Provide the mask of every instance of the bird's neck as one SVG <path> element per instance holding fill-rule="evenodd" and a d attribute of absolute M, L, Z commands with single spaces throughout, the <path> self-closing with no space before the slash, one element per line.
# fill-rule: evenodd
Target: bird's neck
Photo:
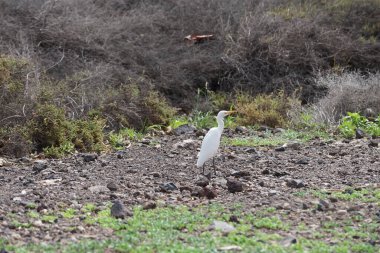
<path fill-rule="evenodd" d="M 223 118 L 217 118 L 218 128 L 219 131 L 222 132 L 224 128 L 224 122 Z"/>

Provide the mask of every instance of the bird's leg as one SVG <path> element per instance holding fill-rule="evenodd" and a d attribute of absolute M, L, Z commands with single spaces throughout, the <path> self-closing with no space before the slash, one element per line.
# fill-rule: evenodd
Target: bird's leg
<path fill-rule="evenodd" d="M 215 163 L 215 159 L 213 156 L 213 164 L 214 174 L 216 177 L 216 170 Z"/>
<path fill-rule="evenodd" d="M 203 169 L 203 175 L 205 175 L 205 162 L 202 167 Z"/>

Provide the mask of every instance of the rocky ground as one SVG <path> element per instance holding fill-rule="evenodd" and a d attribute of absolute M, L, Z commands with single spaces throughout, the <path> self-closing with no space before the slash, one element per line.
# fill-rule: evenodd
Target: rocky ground
<path fill-rule="evenodd" d="M 378 216 L 380 221 L 380 207 L 372 201 L 356 203 L 343 201 L 333 195 L 336 191 L 343 192 L 348 189 L 355 191 L 368 188 L 378 189 L 380 185 L 380 149 L 365 139 L 346 141 L 327 141 L 316 139 L 305 144 L 293 143 L 285 147 L 240 147 L 222 146 L 216 160 L 217 174 L 210 179 L 200 175 L 200 170 L 195 167 L 197 150 L 200 146 L 201 140 L 196 134 L 188 134 L 155 136 L 130 145 L 125 150 L 106 155 L 76 154 L 65 159 L 53 160 L 22 158 L 17 160 L 3 159 L 0 169 L 0 236 L 11 244 L 49 242 L 74 242 L 84 238 L 104 239 L 115 237 L 113 230 L 85 224 L 81 216 L 65 219 L 65 210 L 80 210 L 89 203 L 93 203 L 96 209 L 101 210 L 112 201 L 118 200 L 125 206 L 127 215 L 134 205 L 141 205 L 148 209 L 168 205 L 179 205 L 196 206 L 213 202 L 218 202 L 225 206 L 243 205 L 247 211 L 254 212 L 265 207 L 273 207 L 287 214 L 284 218 L 290 224 L 304 223 L 310 227 L 319 227 L 322 220 L 337 220 L 354 214 L 363 216 L 364 221 Z M 229 137 L 250 135 L 227 130 L 224 134 Z M 317 195 L 323 191 L 328 197 L 323 199 Z M 305 194 L 314 191 L 316 194 Z"/>

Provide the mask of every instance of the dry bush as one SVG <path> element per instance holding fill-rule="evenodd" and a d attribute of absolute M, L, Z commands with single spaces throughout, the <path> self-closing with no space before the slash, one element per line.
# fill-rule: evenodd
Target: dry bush
<path fill-rule="evenodd" d="M 316 79 L 316 83 L 321 86 L 328 88 L 328 94 L 317 102 L 313 107 L 314 120 L 317 122 L 323 122 L 332 124 L 336 124 L 347 112 L 357 112 L 364 113 L 367 108 L 371 108 L 376 114 L 380 114 L 380 73 L 362 75 L 358 72 L 345 72 L 341 74 L 335 74 L 321 75 Z"/>

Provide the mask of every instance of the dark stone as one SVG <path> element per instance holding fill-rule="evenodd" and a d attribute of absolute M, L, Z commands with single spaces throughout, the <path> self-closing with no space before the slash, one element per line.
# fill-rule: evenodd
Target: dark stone
<path fill-rule="evenodd" d="M 229 219 L 230 222 L 239 223 L 240 223 L 240 222 L 237 216 L 235 215 L 231 215 Z"/>
<path fill-rule="evenodd" d="M 284 171 L 275 171 L 273 174 L 273 176 L 278 177 L 282 177 L 290 174 Z"/>
<path fill-rule="evenodd" d="M 323 212 L 328 210 L 330 205 L 328 201 L 326 200 L 320 200 L 317 206 L 317 210 L 319 211 L 323 211 Z"/>
<path fill-rule="evenodd" d="M 308 159 L 304 158 L 302 158 L 298 160 L 294 163 L 296 164 L 300 164 L 305 165 L 309 164 L 309 163 Z"/>
<path fill-rule="evenodd" d="M 117 191 L 118 189 L 118 187 L 116 183 L 112 181 L 113 182 L 109 182 L 106 187 L 111 191 Z"/>
<path fill-rule="evenodd" d="M 280 147 L 275 148 L 275 151 L 281 152 L 285 151 L 285 147 L 282 146 Z"/>
<path fill-rule="evenodd" d="M 208 199 L 213 199 L 217 197 L 217 193 L 215 188 L 207 186 L 203 188 L 203 195 Z"/>
<path fill-rule="evenodd" d="M 35 162 L 32 168 L 33 172 L 38 173 L 46 169 L 48 166 L 46 162 L 47 161 L 38 161 L 36 162 Z"/>
<path fill-rule="evenodd" d="M 209 179 L 205 177 L 202 177 L 200 178 L 194 183 L 198 186 L 204 187 L 208 185 L 209 185 Z"/>
<path fill-rule="evenodd" d="M 265 185 L 264 181 L 260 181 L 258 184 L 259 186 L 264 187 Z"/>
<path fill-rule="evenodd" d="M 355 130 L 355 135 L 356 139 L 361 139 L 365 137 L 365 135 L 364 131 L 358 128 Z"/>
<path fill-rule="evenodd" d="M 269 175 L 270 174 L 270 170 L 266 168 L 267 169 L 264 169 L 261 173 L 264 175 Z"/>
<path fill-rule="evenodd" d="M 254 148 L 248 148 L 244 150 L 246 151 L 244 152 L 249 153 L 257 153 L 257 150 Z"/>
<path fill-rule="evenodd" d="M 368 146 L 369 144 L 369 147 L 379 147 L 380 139 L 370 139 Z"/>
<path fill-rule="evenodd" d="M 243 191 L 243 185 L 240 181 L 234 180 L 229 180 L 231 179 L 227 180 L 227 183 L 228 191 L 232 193 L 241 192 Z"/>
<path fill-rule="evenodd" d="M 290 179 L 286 181 L 286 185 L 289 187 L 294 188 L 301 188 L 305 187 L 305 185 L 302 180 L 294 179 Z"/>
<path fill-rule="evenodd" d="M 236 171 L 232 173 L 231 172 L 231 176 L 238 178 L 241 177 L 245 177 L 250 176 L 251 173 L 248 171 Z"/>
<path fill-rule="evenodd" d="M 98 157 L 98 155 L 94 153 L 89 153 L 87 154 L 83 154 L 82 156 L 84 161 L 87 162 L 95 161 Z"/>
<path fill-rule="evenodd" d="M 111 216 L 112 216 L 116 218 L 124 219 L 127 216 L 131 216 L 131 213 L 127 211 L 126 210 L 123 204 L 118 200 L 115 200 L 111 208 Z"/>
<path fill-rule="evenodd" d="M 168 183 L 161 184 L 160 187 L 159 185 L 161 191 L 166 192 L 170 192 L 175 190 L 179 190 L 178 189 L 174 183 L 170 182 Z"/>
<path fill-rule="evenodd" d="M 238 133 L 243 133 L 247 132 L 247 128 L 243 126 L 238 126 L 235 128 L 235 132 Z"/>

